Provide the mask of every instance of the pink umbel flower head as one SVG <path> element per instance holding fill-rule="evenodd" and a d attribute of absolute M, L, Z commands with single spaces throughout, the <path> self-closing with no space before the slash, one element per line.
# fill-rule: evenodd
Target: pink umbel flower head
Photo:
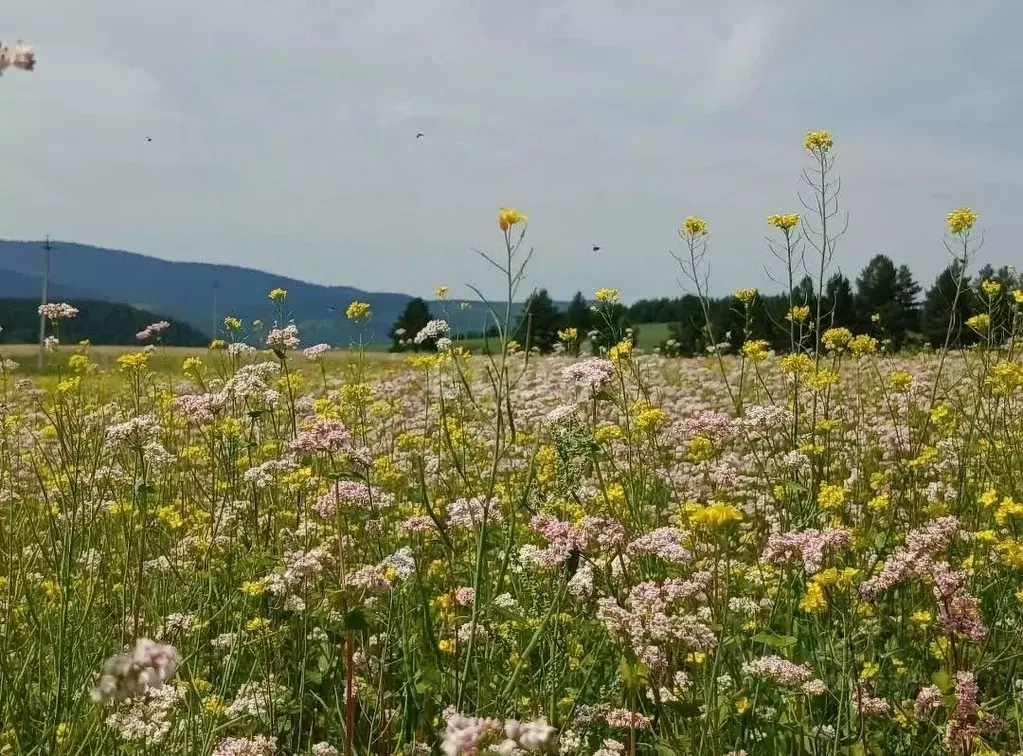
<path fill-rule="evenodd" d="M 138 695 L 147 688 L 163 685 L 174 673 L 181 662 L 181 656 L 173 646 L 158 643 L 145 638 L 138 640 L 132 649 L 109 658 L 105 663 L 98 685 L 92 692 L 92 696 L 95 701 L 130 698 Z"/>

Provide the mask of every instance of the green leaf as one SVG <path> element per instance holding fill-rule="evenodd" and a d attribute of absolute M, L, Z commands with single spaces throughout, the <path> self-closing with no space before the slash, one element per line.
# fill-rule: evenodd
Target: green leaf
<path fill-rule="evenodd" d="M 950 677 L 947 671 L 943 667 L 931 675 L 931 681 L 940 691 L 945 692 L 950 690 L 952 686 Z"/>
<path fill-rule="evenodd" d="M 750 640 L 755 643 L 761 643 L 776 648 L 785 648 L 794 645 L 798 642 L 798 638 L 791 636 L 785 636 L 769 633 L 756 633 Z"/>

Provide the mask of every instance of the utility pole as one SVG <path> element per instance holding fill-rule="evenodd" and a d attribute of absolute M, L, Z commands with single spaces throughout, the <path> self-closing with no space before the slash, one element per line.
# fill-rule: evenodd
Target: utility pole
<path fill-rule="evenodd" d="M 213 315 L 211 335 L 210 339 L 216 339 L 218 331 L 218 281 L 213 281 Z"/>
<path fill-rule="evenodd" d="M 44 269 L 42 279 L 41 306 L 48 304 L 48 294 L 51 263 L 51 246 L 48 234 L 44 246 Z M 44 368 L 45 354 L 46 320 L 44 315 L 40 313 L 39 347 L 38 364 L 40 371 Z"/>

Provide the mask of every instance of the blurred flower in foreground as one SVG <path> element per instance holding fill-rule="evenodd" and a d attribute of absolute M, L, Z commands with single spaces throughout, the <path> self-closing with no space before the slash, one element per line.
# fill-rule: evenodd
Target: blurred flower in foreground
<path fill-rule="evenodd" d="M 92 697 L 96 702 L 112 698 L 120 699 L 134 697 L 148 687 L 159 686 L 166 682 L 174 673 L 181 662 L 181 656 L 173 646 L 161 644 L 144 638 L 138 640 L 132 650 L 111 657 L 105 662 L 102 675 L 97 686 L 92 692 Z"/>
<path fill-rule="evenodd" d="M 708 225 L 705 220 L 696 216 L 689 216 L 685 221 L 681 229 L 682 236 L 694 237 L 708 234 Z"/>
<path fill-rule="evenodd" d="M 5 45 L 0 42 L 0 75 L 2 75 L 3 71 L 11 67 L 26 71 L 33 71 L 36 63 L 35 55 L 33 49 L 28 45 L 19 41 L 11 45 Z"/>
<path fill-rule="evenodd" d="M 811 152 L 824 154 L 828 152 L 833 146 L 833 140 L 827 130 L 819 130 L 815 131 L 808 131 L 804 140 L 804 148 Z"/>

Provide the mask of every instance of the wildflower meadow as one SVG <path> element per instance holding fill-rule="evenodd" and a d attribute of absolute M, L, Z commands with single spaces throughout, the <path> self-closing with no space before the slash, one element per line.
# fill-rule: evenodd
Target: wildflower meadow
<path fill-rule="evenodd" d="M 287 316 L 288 292 L 269 292 L 276 318 L 255 341 L 249 325 L 228 317 L 224 341 L 184 356 L 161 347 L 162 322 L 139 333 L 140 345 L 101 365 L 95 347 L 60 343 L 60 325 L 77 314 L 71 305 L 48 304 L 47 368 L 36 375 L 3 354 L 0 395 L 0 754 L 231 755 L 558 753 L 567 756 L 970 754 L 1021 754 L 1023 625 L 1023 292 L 988 280 L 969 294 L 1007 309 L 949 321 L 945 349 L 896 353 L 879 335 L 832 327 L 824 304 L 807 305 L 791 283 L 806 272 L 821 284 L 841 252 L 834 142 L 823 130 L 806 135 L 805 212 L 768 218 L 790 300 L 786 351 L 749 337 L 739 351 L 683 359 L 639 351 L 613 316 L 619 292 L 601 288 L 593 305 L 607 348 L 580 358 L 575 331 L 555 356 L 537 356 L 505 305 L 489 309 L 498 335 L 485 355 L 468 354 L 439 319 L 408 339 L 437 349 L 396 356 L 307 344 Z M 509 303 L 520 293 L 531 254 L 525 214 L 504 207 L 484 273 L 497 269 Z M 958 263 L 960 297 L 981 241 L 976 213 L 961 207 L 935 223 L 936 253 Z M 675 255 L 693 290 L 706 302 L 713 225 L 695 215 L 682 221 Z M 733 309 L 748 313 L 760 294 L 737 289 Z M 949 348 L 966 329 L 979 337 L 970 349 Z M 368 305 L 352 303 L 349 319 L 372 319 Z"/>

